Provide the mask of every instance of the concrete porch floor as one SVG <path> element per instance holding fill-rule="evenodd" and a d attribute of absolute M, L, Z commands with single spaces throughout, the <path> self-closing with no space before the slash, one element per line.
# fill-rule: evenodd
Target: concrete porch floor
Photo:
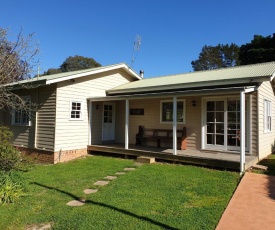
<path fill-rule="evenodd" d="M 240 154 L 237 152 L 225 152 L 209 150 L 201 150 L 203 151 L 195 150 L 177 150 L 177 155 L 173 155 L 173 149 L 167 148 L 160 148 L 148 146 L 141 146 L 129 145 L 129 149 L 124 149 L 124 144 L 114 143 L 105 143 L 100 145 L 89 145 L 88 148 L 89 151 L 94 151 L 107 153 L 127 155 L 137 156 L 142 156 L 155 157 L 156 159 L 173 161 L 174 162 L 178 162 L 197 165 L 201 165 L 211 167 L 226 168 L 228 169 L 239 170 L 240 166 Z M 258 162 L 258 157 L 249 155 L 245 155 L 245 169 L 247 169 Z"/>

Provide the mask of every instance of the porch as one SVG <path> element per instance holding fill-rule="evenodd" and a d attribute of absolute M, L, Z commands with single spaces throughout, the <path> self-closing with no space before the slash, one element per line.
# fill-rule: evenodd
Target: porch
<path fill-rule="evenodd" d="M 196 165 L 209 167 L 214 168 L 222 168 L 232 170 L 240 170 L 240 152 L 224 152 L 211 150 L 195 150 L 191 149 L 185 150 L 177 150 L 177 155 L 173 155 L 173 149 L 167 148 L 159 148 L 148 146 L 141 146 L 129 145 L 129 149 L 125 149 L 124 144 L 114 143 L 105 143 L 98 145 L 88 145 L 87 150 L 93 152 L 103 152 L 107 154 L 115 154 L 128 156 L 140 156 L 153 157 L 158 160 L 162 160 L 175 162 Z M 258 157 L 250 155 L 246 155 L 244 169 L 247 169 L 258 162 Z"/>

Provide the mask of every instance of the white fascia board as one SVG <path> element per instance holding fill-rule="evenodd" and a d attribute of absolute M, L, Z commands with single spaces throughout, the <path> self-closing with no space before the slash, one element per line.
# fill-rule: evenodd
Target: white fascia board
<path fill-rule="evenodd" d="M 104 68 L 99 69 L 97 70 L 93 70 L 77 74 L 75 74 L 67 76 L 54 79 L 50 80 L 47 80 L 46 83 L 48 85 L 59 82 L 65 81 L 82 77 L 90 75 L 92 75 L 96 74 L 113 70 L 122 68 L 123 69 L 127 72 L 132 75 L 138 79 L 140 79 L 142 78 L 125 64 L 120 64 L 118 65 L 112 66 Z"/>
<path fill-rule="evenodd" d="M 257 87 L 251 87 L 249 88 L 245 88 L 244 91 L 246 93 L 250 93 L 255 91 L 259 88 Z"/>

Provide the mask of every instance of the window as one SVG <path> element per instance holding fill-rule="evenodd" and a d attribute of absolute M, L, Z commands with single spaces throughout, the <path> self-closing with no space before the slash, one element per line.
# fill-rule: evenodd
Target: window
<path fill-rule="evenodd" d="M 164 123 L 169 123 L 173 122 L 173 101 L 161 101 L 161 122 Z M 180 123 L 185 123 L 185 100 L 178 100 L 177 103 L 177 122 Z"/>
<path fill-rule="evenodd" d="M 12 124 L 15 125 L 30 125 L 30 107 L 31 103 L 30 96 L 23 96 L 21 98 L 24 103 L 23 108 L 15 109 L 13 109 L 12 116 Z"/>
<path fill-rule="evenodd" d="M 264 100 L 264 132 L 271 132 L 272 130 L 272 110 L 271 101 L 267 100 Z"/>
<path fill-rule="evenodd" d="M 72 120 L 81 120 L 82 118 L 82 102 L 80 101 L 71 101 L 71 105 L 70 118 Z"/>

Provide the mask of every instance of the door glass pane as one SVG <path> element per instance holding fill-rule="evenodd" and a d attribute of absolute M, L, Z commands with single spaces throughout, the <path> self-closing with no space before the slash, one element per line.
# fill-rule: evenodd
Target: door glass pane
<path fill-rule="evenodd" d="M 214 122 L 215 118 L 215 112 L 207 112 L 207 122 Z"/>
<path fill-rule="evenodd" d="M 235 112 L 228 112 L 228 123 L 233 123 L 233 124 L 237 122 L 237 113 Z"/>
<path fill-rule="evenodd" d="M 210 124 L 212 123 L 208 124 L 207 125 L 207 133 L 214 133 L 214 124 Z"/>
<path fill-rule="evenodd" d="M 224 101 L 216 101 L 216 111 L 224 111 Z"/>
<path fill-rule="evenodd" d="M 221 124 L 216 124 L 216 133 L 218 133 L 223 134 L 224 132 L 224 124 L 223 123 Z"/>
<path fill-rule="evenodd" d="M 208 102 L 207 103 L 207 111 L 214 111 L 215 109 L 215 102 L 214 101 L 210 101 Z"/>
<path fill-rule="evenodd" d="M 214 137 L 213 139 L 214 135 L 215 134 L 207 134 L 207 144 L 214 144 Z"/>
<path fill-rule="evenodd" d="M 224 135 L 216 135 L 216 145 L 224 145 Z"/>
<path fill-rule="evenodd" d="M 216 122 L 224 122 L 224 112 L 216 112 Z"/>

